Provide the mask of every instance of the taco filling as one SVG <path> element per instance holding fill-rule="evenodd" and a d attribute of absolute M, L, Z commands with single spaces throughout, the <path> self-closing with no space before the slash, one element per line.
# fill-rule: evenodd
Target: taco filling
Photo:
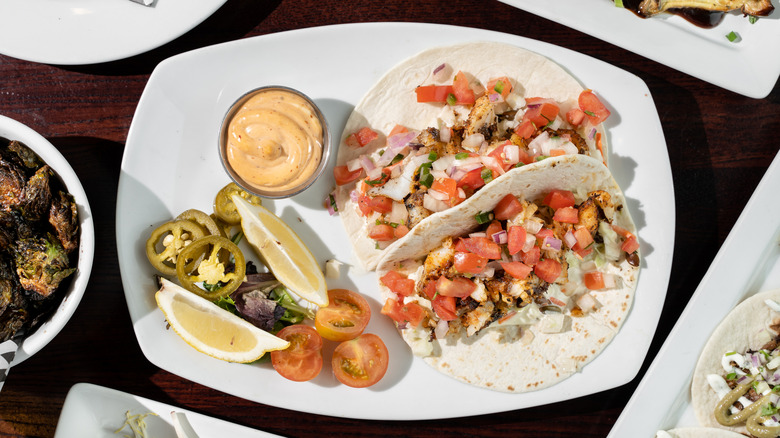
<path fill-rule="evenodd" d="M 386 136 L 366 125 L 346 137 L 344 147 L 364 152 L 333 170 L 337 185 L 348 187 L 353 206 L 369 225 L 368 236 L 381 248 L 403 236 L 421 221 L 434 213 L 443 211 L 458 205 L 490 182 L 514 168 L 535 163 L 551 156 L 586 154 L 597 156 L 603 160 L 601 134 L 595 128 L 609 116 L 609 112 L 591 90 L 581 92 L 578 102 L 560 102 L 544 97 L 523 97 L 508 77 L 493 78 L 483 85 L 476 79 L 469 80 L 464 72 L 456 72 L 451 84 L 416 86 L 417 105 L 436 105 L 442 108 L 433 126 L 418 132 L 398 125 Z M 443 64 L 438 69 L 451 68 Z"/>
<path fill-rule="evenodd" d="M 624 207 L 614 204 L 611 195 L 603 189 L 581 194 L 566 190 L 552 190 L 539 200 L 527 201 L 510 194 L 503 197 L 492 212 L 482 212 L 477 215 L 478 228 L 460 236 L 446 238 L 441 245 L 422 259 L 397 263 L 397 269 L 387 271 L 379 280 L 389 291 L 382 312 L 392 318 L 402 330 L 417 332 L 414 337 L 424 340 L 445 338 L 448 334 L 463 334 L 470 337 L 489 327 L 536 326 L 542 333 L 558 333 L 566 330 L 568 317 L 579 318 L 599 309 L 599 293 L 621 286 L 621 277 L 601 268 L 623 261 L 638 267 L 638 243 L 635 235 L 614 223 L 615 209 Z M 423 342 L 414 349 L 416 355 L 426 356 L 432 353 L 432 346 Z"/>
<path fill-rule="evenodd" d="M 717 394 L 718 400 L 713 413 L 718 423 L 727 427 L 744 426 L 751 435 L 759 438 L 780 436 L 780 415 L 777 410 L 780 399 L 780 330 L 779 325 L 771 325 L 766 332 L 772 332 L 772 338 L 759 349 L 748 349 L 744 352 L 730 351 L 724 353 L 721 358 L 722 374 L 709 374 L 705 377 L 710 388 Z M 770 298 L 764 301 L 774 311 L 780 310 L 780 304 Z"/>

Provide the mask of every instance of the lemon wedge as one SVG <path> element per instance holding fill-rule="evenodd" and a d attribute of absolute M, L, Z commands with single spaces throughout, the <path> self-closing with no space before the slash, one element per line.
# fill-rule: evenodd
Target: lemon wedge
<path fill-rule="evenodd" d="M 213 303 L 161 277 L 161 287 L 155 295 L 158 307 L 162 310 L 169 324 L 178 335 L 198 351 L 221 360 L 244 363 L 255 361 L 269 351 L 286 349 L 290 343 L 252 325 L 247 321 L 219 307 Z"/>
<path fill-rule="evenodd" d="M 253 248 L 264 260 L 269 269 L 280 282 L 304 299 L 322 307 L 328 306 L 327 287 L 325 279 L 315 258 L 296 233 L 282 220 L 261 205 L 253 205 L 238 195 L 231 196 L 241 218 L 241 227 L 248 242 Z"/>

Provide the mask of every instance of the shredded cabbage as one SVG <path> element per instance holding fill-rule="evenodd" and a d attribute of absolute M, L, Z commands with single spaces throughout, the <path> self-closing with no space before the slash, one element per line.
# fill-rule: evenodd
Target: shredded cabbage
<path fill-rule="evenodd" d="M 619 261 L 621 254 L 621 246 L 619 238 L 617 234 L 607 222 L 601 221 L 599 224 L 599 229 L 598 231 L 601 236 L 604 243 L 604 255 L 608 261 Z"/>

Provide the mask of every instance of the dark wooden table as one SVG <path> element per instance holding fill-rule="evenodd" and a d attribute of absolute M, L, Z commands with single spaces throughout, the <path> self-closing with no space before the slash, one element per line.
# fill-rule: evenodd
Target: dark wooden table
<path fill-rule="evenodd" d="M 97 65 L 59 66 L 28 62 L 0 55 L 0 113 L 21 121 L 45 136 L 67 157 L 84 184 L 94 215 L 97 242 L 93 272 L 84 300 L 67 326 L 48 346 L 14 370 L 0 395 L 0 436 L 52 437 L 66 394 L 73 384 L 87 381 L 285 436 L 361 435 L 366 436 L 605 436 L 620 414 L 642 376 L 698 284 L 780 146 L 780 91 L 777 86 L 767 98 L 758 101 L 727 91 L 577 31 L 495 1 L 439 0 L 365 2 L 342 0 L 293 0 L 279 1 L 229 0 L 219 11 L 189 33 L 155 50 L 129 59 Z M 529 409 L 448 420 L 403 422 L 353 420 L 304 414 L 250 402 L 198 385 L 154 367 L 142 354 L 135 339 L 120 280 L 115 241 L 116 192 L 124 144 L 138 100 L 155 65 L 169 56 L 207 45 L 276 32 L 330 24 L 375 21 L 406 21 L 440 23 L 482 28 L 534 38 L 581 52 L 639 75 L 648 84 L 663 124 L 675 185 L 677 219 L 676 242 L 669 291 L 654 341 L 640 374 L 629 384 L 587 397 Z"/>

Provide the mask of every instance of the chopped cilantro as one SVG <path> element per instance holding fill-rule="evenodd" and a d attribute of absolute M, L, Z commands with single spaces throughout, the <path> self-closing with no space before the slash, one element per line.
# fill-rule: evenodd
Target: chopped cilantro
<path fill-rule="evenodd" d="M 389 164 L 392 165 L 397 163 L 404 159 L 405 156 L 399 153 L 393 158 Z"/>
<path fill-rule="evenodd" d="M 765 403 L 761 408 L 761 416 L 771 416 L 777 413 L 778 412 L 778 408 L 771 403 Z"/>
<path fill-rule="evenodd" d="M 438 156 L 436 152 L 430 152 L 428 156 L 428 160 L 432 162 L 437 160 Z"/>
<path fill-rule="evenodd" d="M 541 161 L 546 158 L 548 158 L 548 156 L 542 155 L 538 155 L 540 156 L 536 157 L 536 161 Z"/>
<path fill-rule="evenodd" d="M 492 212 L 482 212 L 475 215 L 475 220 L 476 220 L 478 224 L 484 224 L 489 222 L 492 221 L 492 220 L 494 216 Z"/>
<path fill-rule="evenodd" d="M 447 104 L 453 106 L 457 103 L 457 99 L 453 93 L 449 93 L 446 99 Z"/>
<path fill-rule="evenodd" d="M 486 168 L 481 171 L 481 177 L 485 183 L 486 184 L 492 181 L 493 179 L 493 174 L 492 170 Z"/>
<path fill-rule="evenodd" d="M 455 159 L 462 160 L 467 158 L 471 155 L 467 152 L 462 152 L 455 155 Z"/>
<path fill-rule="evenodd" d="M 590 111 L 584 111 L 585 114 L 589 116 L 595 116 L 595 113 L 594 113 Z"/>
<path fill-rule="evenodd" d="M 495 91 L 500 94 L 503 92 L 504 85 L 503 81 L 499 80 L 498 80 L 495 85 L 494 88 Z"/>
<path fill-rule="evenodd" d="M 526 164 L 521 161 L 517 163 L 514 166 L 515 168 L 524 166 Z"/>

